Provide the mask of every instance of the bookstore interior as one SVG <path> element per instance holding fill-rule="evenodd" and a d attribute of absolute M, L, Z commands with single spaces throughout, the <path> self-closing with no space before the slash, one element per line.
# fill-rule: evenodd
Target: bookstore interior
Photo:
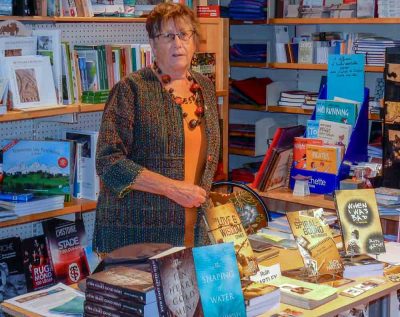
<path fill-rule="evenodd" d="M 131 74 L 152 69 L 167 92 L 161 69 L 156 67 L 155 58 L 146 30 L 146 18 L 160 1 L 120 0 L 0 0 L 0 316 L 112 316 L 169 316 L 243 317 L 248 316 L 303 317 L 375 317 L 400 317 L 400 32 L 400 0 L 273 0 L 173 1 L 189 7 L 199 19 L 199 44 L 188 67 L 215 89 L 221 142 L 212 187 L 198 212 L 209 242 L 195 247 L 150 241 L 125 245 L 105 253 L 98 253 L 93 246 L 97 201 L 105 181 L 96 174 L 96 147 L 101 138 L 100 127 L 112 87 Z M 183 126 L 190 128 L 188 113 L 182 111 L 185 101 L 198 102 L 197 93 L 179 102 L 170 88 L 171 101 L 180 112 Z M 207 126 L 206 93 L 201 106 L 196 105 L 196 126 Z M 182 32 L 156 35 L 166 41 L 181 43 L 193 40 Z M 143 231 L 154 230 L 141 221 Z M 123 203 L 114 202 L 115 214 Z"/>

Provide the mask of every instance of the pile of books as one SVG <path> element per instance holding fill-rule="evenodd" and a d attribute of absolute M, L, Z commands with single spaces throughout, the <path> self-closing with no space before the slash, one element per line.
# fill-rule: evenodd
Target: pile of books
<path fill-rule="evenodd" d="M 314 92 L 299 90 L 294 90 L 292 91 L 282 91 L 278 103 L 279 106 L 292 107 L 300 107 L 306 109 L 313 109 L 315 106 L 318 95 L 318 93 Z"/>
<path fill-rule="evenodd" d="M 342 258 L 344 264 L 344 268 L 343 277 L 353 279 L 353 278 L 373 276 L 383 276 L 384 263 L 377 260 L 363 253 L 362 255 L 343 257 Z"/>
<path fill-rule="evenodd" d="M 130 267 L 117 266 L 104 271 L 94 274 L 87 278 L 85 296 L 86 298 L 84 306 L 85 316 L 143 316 L 154 317 L 159 316 L 153 282 L 151 274 L 147 272 L 138 270 Z"/>
<path fill-rule="evenodd" d="M 263 313 L 275 308 L 279 307 L 280 297 L 280 290 L 278 287 L 269 285 L 264 283 L 254 282 L 250 282 L 246 284 L 248 285 L 243 285 L 242 288 L 245 301 L 246 309 L 246 316 L 249 317 L 258 316 Z"/>

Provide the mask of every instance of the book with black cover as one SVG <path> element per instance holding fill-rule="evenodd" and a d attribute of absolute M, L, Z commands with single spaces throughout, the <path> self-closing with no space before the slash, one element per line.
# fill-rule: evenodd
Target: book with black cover
<path fill-rule="evenodd" d="M 55 275 L 56 281 L 68 284 L 76 283 L 87 276 L 89 274 L 89 270 L 84 249 L 87 243 L 84 225 L 82 218 L 75 221 L 71 221 L 55 218 L 42 222 L 44 232 L 46 239 L 47 248 L 49 256 Z"/>
<path fill-rule="evenodd" d="M 121 266 L 115 266 L 104 271 L 93 274 L 88 277 L 86 281 L 87 293 L 94 291 L 102 293 L 104 295 L 116 296 L 120 299 L 133 301 L 145 304 L 152 303 L 156 301 L 152 277 L 150 273 L 129 267 Z"/>
<path fill-rule="evenodd" d="M 28 291 L 37 290 L 46 287 L 55 283 L 55 279 L 53 270 L 48 256 L 45 238 L 44 235 L 42 235 L 29 238 L 22 240 L 23 255 L 23 261 Z"/>
<path fill-rule="evenodd" d="M 22 254 L 21 241 L 19 237 L 12 237 L 0 240 L 0 282 L 1 280 L 0 289 L 0 302 L 7 299 L 20 295 L 27 293 L 26 282 L 23 267 L 23 259 Z"/>

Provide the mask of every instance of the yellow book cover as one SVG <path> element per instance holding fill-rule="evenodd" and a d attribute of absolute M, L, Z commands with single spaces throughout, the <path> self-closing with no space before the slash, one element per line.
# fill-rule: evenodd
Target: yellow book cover
<path fill-rule="evenodd" d="M 257 261 L 250 244 L 246 233 L 240 220 L 240 218 L 233 204 L 231 203 L 225 204 L 209 208 L 205 213 L 205 219 L 208 227 L 210 238 L 214 243 L 233 242 L 239 269 L 241 277 L 245 277 L 253 275 L 257 273 L 258 269 Z"/>
<path fill-rule="evenodd" d="M 306 144 L 306 158 L 307 162 L 306 165 L 306 169 L 309 170 L 333 174 L 337 174 L 338 168 L 340 164 L 340 157 L 338 154 L 338 148 L 335 146 L 320 145 Z"/>
<path fill-rule="evenodd" d="M 363 254 L 367 253 L 374 254 L 378 254 L 385 253 L 385 248 L 383 234 L 374 189 L 357 189 L 355 190 L 335 190 L 335 198 L 336 208 L 339 216 L 345 251 L 347 255 Z"/>
<path fill-rule="evenodd" d="M 336 274 L 343 271 L 343 267 L 338 250 L 334 241 L 332 235 L 329 225 L 324 222 L 323 217 L 323 211 L 322 207 L 317 209 L 312 209 L 289 212 L 286 214 L 287 218 L 305 265 L 310 275 Z"/>

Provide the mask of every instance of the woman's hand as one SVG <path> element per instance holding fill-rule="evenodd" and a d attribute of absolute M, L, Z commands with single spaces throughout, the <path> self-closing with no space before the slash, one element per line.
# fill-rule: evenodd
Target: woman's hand
<path fill-rule="evenodd" d="M 135 183 L 131 187 L 132 190 L 138 190 L 152 193 L 162 195 L 172 200 L 178 204 L 186 208 L 198 207 L 206 201 L 206 191 L 199 186 L 187 182 L 171 179 L 157 173 L 144 169 L 137 178 Z"/>
<path fill-rule="evenodd" d="M 172 184 L 165 189 L 165 196 L 172 200 L 178 204 L 186 208 L 198 207 L 206 201 L 206 191 L 202 188 L 196 185 L 191 184 L 183 181 L 177 181 L 175 180 L 170 183 Z"/>

